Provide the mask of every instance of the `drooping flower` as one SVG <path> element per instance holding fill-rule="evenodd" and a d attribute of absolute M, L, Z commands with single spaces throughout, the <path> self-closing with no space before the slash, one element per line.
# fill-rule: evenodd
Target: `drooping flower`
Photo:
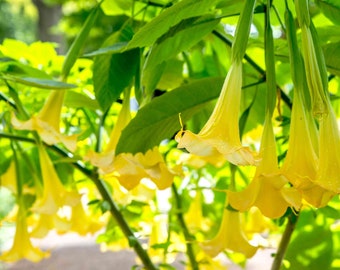
<path fill-rule="evenodd" d="M 282 167 L 282 173 L 286 176 L 296 189 L 297 189 L 301 192 L 303 197 L 307 202 L 316 207 L 324 207 L 335 194 L 333 192 L 326 190 L 320 186 L 315 184 L 315 183 L 319 162 L 312 140 L 312 136 L 317 136 L 310 133 L 317 132 L 312 124 L 308 122 L 307 113 L 304 108 L 303 101 L 301 95 L 300 89 L 296 89 L 293 105 L 291 117 L 289 145 L 288 151 Z"/>
<path fill-rule="evenodd" d="M 278 163 L 276 153 L 276 147 L 272 124 L 270 117 L 267 116 L 265 121 L 260 151 L 261 160 L 259 165 L 256 169 L 255 175 L 251 183 L 243 190 L 239 192 L 228 191 L 228 199 L 231 206 L 235 209 L 242 211 L 249 210 L 252 206 L 256 206 L 261 210 L 262 214 L 270 218 L 277 218 L 282 216 L 286 211 L 288 207 L 293 207 L 299 210 L 301 203 L 301 197 L 298 191 L 288 186 L 288 179 L 281 174 L 278 167 Z"/>
<path fill-rule="evenodd" d="M 88 233 L 92 234 L 96 232 L 103 227 L 103 224 L 102 224 L 92 216 L 87 213 L 86 212 L 82 203 L 78 203 L 78 204 L 72 207 L 71 212 L 72 210 L 70 221 L 69 221 L 71 225 L 70 230 L 76 232 L 80 235 L 86 236 Z"/>
<path fill-rule="evenodd" d="M 321 119 L 319 119 L 320 141 L 319 146 L 319 166 L 315 183 L 328 190 L 335 193 L 340 193 L 340 177 L 339 179 L 340 171 L 340 138 L 339 131 L 335 114 L 331 106 L 328 102 L 328 114 Z"/>
<path fill-rule="evenodd" d="M 237 165 L 255 165 L 256 161 L 255 154 L 247 147 L 242 146 L 240 139 L 239 128 L 239 117 L 241 96 L 242 78 L 242 61 L 235 61 L 231 66 L 224 82 L 221 93 L 213 112 L 206 124 L 198 134 L 195 134 L 187 130 L 181 130 L 176 136 L 176 140 L 178 143 L 178 148 L 186 148 L 190 153 L 201 156 L 210 156 L 217 157 L 224 156 L 226 160 Z"/>
<path fill-rule="evenodd" d="M 40 111 L 36 116 L 32 116 L 29 120 L 23 122 L 19 120 L 13 114 L 12 119 L 12 123 L 15 128 L 21 130 L 33 130 L 37 132 L 40 136 L 44 142 L 50 145 L 59 143 L 63 143 L 69 150 L 74 151 L 76 148 L 77 139 L 78 135 L 72 135 L 68 136 L 60 133 L 60 118 L 62 106 L 64 98 L 65 90 L 52 90 L 46 102 Z"/>
<path fill-rule="evenodd" d="M 56 230 L 57 233 L 60 234 L 66 233 L 70 229 L 71 225 L 70 222 L 64 217 L 60 217 L 57 213 L 55 214 L 39 214 L 38 219 L 37 218 L 33 218 L 31 223 L 35 224 L 34 225 L 30 234 L 31 237 L 40 239 L 46 237 L 51 230 Z"/>
<path fill-rule="evenodd" d="M 110 172 L 112 168 L 112 164 L 115 154 L 115 150 L 122 131 L 127 125 L 131 121 L 130 104 L 130 89 L 127 89 L 124 95 L 123 103 L 116 122 L 114 127 L 111 132 L 108 144 L 106 146 L 103 152 L 100 153 L 90 152 L 85 156 L 85 160 L 91 161 L 91 164 L 99 168 L 100 172 L 104 171 L 106 173 Z"/>
<path fill-rule="evenodd" d="M 0 256 L 0 260 L 7 262 L 14 262 L 22 259 L 26 259 L 35 262 L 37 262 L 49 256 L 49 252 L 44 252 L 38 248 L 33 246 L 30 240 L 26 220 L 26 212 L 23 207 L 24 206 L 19 205 L 19 208 L 16 221 L 16 228 L 13 245 L 10 250 L 6 251 Z"/>
<path fill-rule="evenodd" d="M 203 230 L 203 231 L 207 229 L 208 225 L 208 220 L 203 216 L 202 205 L 202 198 L 201 192 L 197 189 L 195 196 L 191 202 L 188 210 L 184 217 L 187 225 L 190 231 L 197 231 L 198 229 Z"/>
<path fill-rule="evenodd" d="M 158 147 L 153 147 L 155 148 L 148 150 L 145 154 L 141 153 L 138 153 L 134 155 L 130 153 L 124 153 L 120 154 L 114 158 L 112 165 L 112 172 L 104 176 L 109 178 L 112 177 L 117 178 L 122 186 L 129 190 L 130 190 L 137 186 L 143 178 L 147 178 L 154 182 L 159 189 L 164 189 L 169 187 L 173 181 L 173 179 L 178 173 L 169 169 L 166 164 L 161 154 L 158 149 Z"/>
<path fill-rule="evenodd" d="M 227 250 L 242 253 L 248 258 L 252 257 L 257 251 L 257 247 L 252 246 L 248 241 L 245 236 L 245 235 L 241 229 L 241 224 L 240 213 L 236 211 L 230 210 L 225 207 L 224 211 L 221 224 L 218 232 L 214 238 L 206 241 L 201 244 L 202 249 L 209 255 L 213 257 L 217 256 L 221 251 Z"/>
<path fill-rule="evenodd" d="M 43 193 L 42 197 L 38 198 L 32 208 L 32 211 L 43 214 L 55 214 L 59 208 L 65 205 L 74 206 L 80 202 L 81 195 L 74 191 L 68 191 L 63 185 L 60 180 L 52 162 L 49 157 L 45 149 L 42 145 L 39 145 L 38 148 L 41 171 L 43 182 Z"/>

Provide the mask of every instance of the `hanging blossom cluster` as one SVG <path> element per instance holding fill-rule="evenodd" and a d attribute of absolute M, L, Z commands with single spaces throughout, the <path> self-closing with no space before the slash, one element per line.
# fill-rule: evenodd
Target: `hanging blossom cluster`
<path fill-rule="evenodd" d="M 239 217 L 240 212 L 248 211 L 253 207 L 257 207 L 265 217 L 278 218 L 283 216 L 289 207 L 296 212 L 300 211 L 305 204 L 318 208 L 326 206 L 331 199 L 340 192 L 340 136 L 335 114 L 331 105 L 327 85 L 327 77 L 324 60 L 313 24 L 309 17 L 309 12 L 305 1 L 295 1 L 298 19 L 301 29 L 301 56 L 296 37 L 296 31 L 292 15 L 287 6 L 286 15 L 287 37 L 290 48 L 291 75 L 294 83 L 294 95 L 291 115 L 289 145 L 283 164 L 279 166 L 276 141 L 273 129 L 272 112 L 267 109 L 259 153 L 254 152 L 248 147 L 241 145 L 238 121 L 239 117 L 242 81 L 242 60 L 232 56 L 232 62 L 216 105 L 208 121 L 199 133 L 195 134 L 188 130 L 181 130 L 176 137 L 179 148 L 184 148 L 190 153 L 204 157 L 220 159 L 221 155 L 232 164 L 239 166 L 249 165 L 256 166 L 255 174 L 247 187 L 242 190 L 235 190 L 235 183 L 231 183 L 231 187 L 227 192 L 227 201 L 219 231 L 214 239 L 207 241 L 203 244 L 206 251 L 214 256 L 224 249 L 228 249 L 244 253 L 248 258 L 255 253 L 255 247 L 250 246 L 243 233 L 239 233 L 240 224 Z M 238 54 L 243 56 L 244 52 L 240 52 L 240 45 L 237 38 L 246 27 L 242 27 L 237 31 L 232 53 L 238 50 Z M 238 27 L 242 23 L 242 15 Z M 246 19 L 250 23 L 251 17 Z M 232 235 L 227 235 L 232 231 Z"/>

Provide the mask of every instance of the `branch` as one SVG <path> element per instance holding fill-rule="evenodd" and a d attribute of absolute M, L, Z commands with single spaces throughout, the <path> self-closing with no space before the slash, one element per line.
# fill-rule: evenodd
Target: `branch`
<path fill-rule="evenodd" d="M 272 265 L 271 270 L 280 270 L 282 263 L 283 260 L 288 246 L 293 232 L 297 223 L 299 215 L 297 213 L 297 215 L 293 212 L 291 212 L 287 219 L 288 219 L 288 221 L 285 230 L 283 234 L 276 254 Z"/>

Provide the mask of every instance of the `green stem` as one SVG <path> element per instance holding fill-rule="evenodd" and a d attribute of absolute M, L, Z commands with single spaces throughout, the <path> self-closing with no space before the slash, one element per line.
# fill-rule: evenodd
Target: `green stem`
<path fill-rule="evenodd" d="M 190 233 L 185 222 L 182 212 L 182 205 L 180 196 L 177 189 L 176 185 L 173 182 L 172 186 L 172 190 L 174 195 L 176 206 L 177 217 L 180 223 L 183 234 L 186 241 L 187 253 L 191 266 L 193 270 L 198 270 L 199 266 L 196 260 L 195 254 L 192 241 L 194 240 L 194 238 Z"/>
<path fill-rule="evenodd" d="M 272 265 L 271 270 L 279 270 L 281 266 L 288 246 L 293 232 L 296 226 L 298 219 L 299 215 L 297 215 L 293 213 L 291 213 L 289 217 L 286 219 L 288 219 L 285 230 L 282 236 L 279 246 Z"/>
<path fill-rule="evenodd" d="M 111 214 L 118 224 L 134 250 L 144 264 L 144 268 L 148 270 L 155 270 L 157 269 L 152 262 L 146 251 L 143 248 L 119 210 L 118 206 L 116 204 L 112 199 L 111 195 L 102 181 L 98 176 L 96 172 L 87 168 L 79 161 L 71 162 L 74 167 L 80 171 L 90 179 L 91 179 L 96 186 L 103 199 L 110 204 L 110 212 Z M 5 133 L 0 132 L 0 138 L 5 138 L 13 140 L 17 140 L 37 144 L 37 143 L 34 139 L 28 138 L 23 137 L 11 134 Z M 50 149 L 62 156 L 73 160 L 73 154 L 66 151 L 62 149 L 55 145 L 47 145 Z"/>

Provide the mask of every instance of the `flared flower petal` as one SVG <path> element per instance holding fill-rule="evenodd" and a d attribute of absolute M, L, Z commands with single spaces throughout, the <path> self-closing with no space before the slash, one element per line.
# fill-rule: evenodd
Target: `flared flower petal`
<path fill-rule="evenodd" d="M 169 187 L 172 183 L 174 178 L 177 173 L 169 169 L 166 164 L 157 147 L 153 147 L 155 148 L 148 150 L 145 154 L 141 153 L 138 153 L 134 155 L 130 153 L 123 153 L 116 156 L 112 164 L 113 168 L 113 172 L 107 175 L 107 177 L 113 177 L 117 178 L 122 186 L 129 190 L 130 190 L 137 186 L 143 178 L 147 178 L 154 182 L 159 189 L 164 189 Z"/>
<path fill-rule="evenodd" d="M 289 145 L 288 151 L 282 168 L 282 172 L 289 180 L 292 185 L 302 193 L 303 198 L 310 204 L 316 207 L 324 207 L 335 194 L 312 182 L 316 181 L 316 177 L 318 168 L 318 158 L 315 149 L 312 140 L 316 135 L 311 133 L 316 131 L 313 125 L 311 126 L 308 120 L 307 110 L 305 111 L 300 93 L 297 88 L 297 90 L 294 96 L 294 100 L 291 118 Z"/>
<path fill-rule="evenodd" d="M 206 241 L 201 244 L 202 249 L 209 255 L 213 257 L 217 256 L 221 251 L 227 250 L 242 253 L 248 258 L 252 257 L 257 251 L 257 247 L 250 245 L 244 234 L 241 230 L 241 226 L 240 213 L 235 211 L 229 210 L 225 207 L 224 211 L 221 224 L 219 230 L 217 234 L 213 239 Z"/>
<path fill-rule="evenodd" d="M 27 227 L 25 211 L 22 210 L 22 207 L 19 208 L 17 219 L 16 230 L 12 247 L 10 250 L 4 252 L 0 257 L 0 261 L 10 262 L 14 262 L 18 261 L 22 259 L 26 259 L 35 262 L 37 262 L 49 256 L 49 252 L 44 252 L 38 248 L 33 246 L 30 240 L 28 231 Z"/>
<path fill-rule="evenodd" d="M 315 183 L 328 190 L 336 193 L 340 193 L 340 136 L 335 114 L 329 103 L 328 108 L 329 114 L 320 119 L 319 126 L 320 132 L 319 155 L 319 166 Z"/>
<path fill-rule="evenodd" d="M 72 135 L 68 136 L 60 133 L 60 117 L 64 96 L 64 90 L 56 90 L 52 91 L 46 102 L 41 110 L 36 116 L 32 116 L 29 120 L 23 122 L 23 121 L 18 120 L 13 114 L 12 119 L 12 123 L 15 128 L 21 130 L 33 130 L 37 132 L 40 136 L 44 142 L 50 145 L 60 143 L 64 144 L 70 151 L 75 151 L 77 142 L 78 135 Z"/>
<path fill-rule="evenodd" d="M 44 188 L 42 197 L 37 199 L 35 203 L 32 208 L 32 211 L 43 214 L 55 214 L 59 208 L 65 205 L 74 206 L 78 203 L 80 203 L 80 199 L 81 195 L 74 191 L 68 191 L 63 185 L 60 180 L 52 162 L 43 146 L 38 146 L 39 156 L 42 176 Z"/>
<path fill-rule="evenodd" d="M 276 218 L 280 217 L 284 214 L 288 207 L 293 207 L 299 209 L 301 205 L 301 197 L 298 191 L 288 186 L 288 179 L 283 176 L 279 171 L 277 161 L 275 140 L 272 126 L 270 118 L 268 116 L 265 121 L 261 145 L 260 155 L 262 159 L 256 170 L 254 178 L 247 188 L 240 192 L 228 191 L 228 199 L 231 206 L 240 211 L 244 211 L 248 210 L 253 206 L 258 207 L 264 215 L 270 218 Z"/>
<path fill-rule="evenodd" d="M 189 131 L 185 131 L 181 130 L 176 136 L 176 140 L 178 143 L 178 148 L 186 148 L 190 153 L 201 156 L 211 156 L 218 157 L 222 155 L 230 162 L 237 165 L 256 165 L 256 158 L 254 153 L 249 148 L 242 146 L 240 139 L 239 128 L 239 117 L 241 96 L 242 78 L 242 62 L 235 61 L 231 66 L 223 85 L 221 93 L 213 112 L 206 124 L 198 134 L 195 134 Z"/>

